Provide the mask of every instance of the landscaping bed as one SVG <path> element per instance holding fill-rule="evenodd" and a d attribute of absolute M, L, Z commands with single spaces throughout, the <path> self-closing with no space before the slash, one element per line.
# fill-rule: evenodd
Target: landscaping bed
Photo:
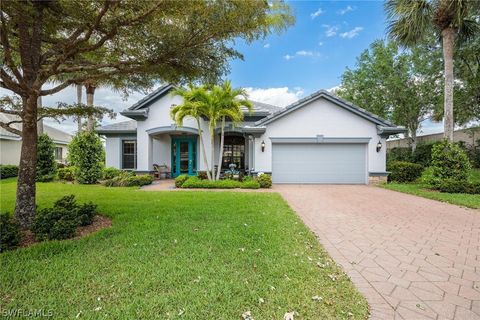
<path fill-rule="evenodd" d="M 25 310 L 50 309 L 54 318 L 100 318 L 145 319 L 161 318 L 198 319 L 242 319 L 242 315 L 249 311 L 253 319 L 282 319 L 287 312 L 296 312 L 295 319 L 367 319 L 369 306 L 351 282 L 321 247 L 316 239 L 278 194 L 272 193 L 140 192 L 133 188 L 109 188 L 99 185 L 83 185 L 52 182 L 37 184 L 39 208 L 49 207 L 62 196 L 74 194 L 79 203 L 91 201 L 98 205 L 98 211 L 112 220 L 114 226 L 78 239 L 62 241 L 46 241 L 30 247 L 0 254 L 0 296 L 3 310 L 21 309 Z M 16 182 L 13 178 L 0 181 L 0 204 L 4 210 L 13 211 Z"/>

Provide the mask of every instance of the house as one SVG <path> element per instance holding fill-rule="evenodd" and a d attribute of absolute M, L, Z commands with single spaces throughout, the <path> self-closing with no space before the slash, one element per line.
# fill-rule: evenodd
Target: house
<path fill-rule="evenodd" d="M 252 113 L 245 112 L 244 123 L 235 127 L 227 123 L 223 153 L 222 170 L 228 169 L 231 163 L 236 164 L 236 168 L 252 174 L 262 173 L 271 173 L 274 183 L 317 183 L 340 184 L 367 184 L 370 180 L 386 179 L 386 137 L 406 131 L 403 127 L 399 127 L 343 100 L 322 89 L 284 108 L 256 102 Z M 141 173 L 152 172 L 154 164 L 169 166 L 174 177 L 180 174 L 193 174 L 207 169 L 198 139 L 200 133 L 205 143 L 205 152 L 210 165 L 211 146 L 207 119 L 201 119 L 199 132 L 195 119 L 186 119 L 182 127 L 176 126 L 169 115 L 171 107 L 182 102 L 180 97 L 169 94 L 173 86 L 166 84 L 120 113 L 133 120 L 97 128 L 98 133 L 106 137 L 106 165 L 122 169 L 135 170 Z M 218 129 L 214 145 L 215 165 L 218 159 L 219 136 Z"/>
<path fill-rule="evenodd" d="M 0 128 L 0 164 L 5 165 L 18 165 L 20 161 L 21 145 L 21 137 L 2 128 Z M 63 131 L 44 124 L 43 127 L 44 132 L 55 142 L 55 158 L 58 163 L 66 163 L 67 150 L 67 146 L 72 139 L 71 135 Z M 0 118 L 2 122 L 9 122 L 15 120 L 14 116 L 0 113 Z M 16 128 L 21 130 L 21 124 L 17 124 Z"/>
<path fill-rule="evenodd" d="M 453 141 L 458 142 L 464 142 L 466 146 L 472 147 L 480 145 L 480 127 L 477 126 L 464 129 L 456 130 L 454 132 L 454 137 Z M 417 136 L 417 144 L 429 144 L 441 141 L 444 137 L 443 133 L 436 133 L 434 134 L 429 134 L 425 135 Z M 387 142 L 387 149 L 400 148 L 406 148 L 410 146 L 410 141 L 406 137 L 401 139 L 392 139 Z"/>

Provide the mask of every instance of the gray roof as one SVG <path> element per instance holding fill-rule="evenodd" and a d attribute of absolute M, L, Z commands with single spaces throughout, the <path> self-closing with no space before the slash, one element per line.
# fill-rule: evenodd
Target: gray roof
<path fill-rule="evenodd" d="M 155 90 L 154 91 L 138 101 L 130 107 L 129 106 L 128 110 L 136 110 L 144 108 L 149 106 L 149 105 L 157 100 L 167 94 L 174 88 L 172 84 L 168 84 L 162 86 Z"/>
<path fill-rule="evenodd" d="M 253 105 L 253 114 L 262 115 L 269 115 L 275 112 L 282 110 L 283 108 L 276 106 L 256 101 L 254 101 L 250 100 L 250 101 Z M 247 109 L 242 107 L 244 113 L 248 113 Z"/>
<path fill-rule="evenodd" d="M 130 121 L 118 122 L 120 123 L 115 123 L 108 125 L 102 126 L 96 129 L 97 133 L 101 134 L 118 133 L 136 133 L 137 126 L 137 122 L 134 120 L 128 120 Z"/>
<path fill-rule="evenodd" d="M 295 102 L 280 110 L 275 112 L 264 118 L 256 122 L 255 125 L 264 125 L 284 116 L 293 111 L 306 105 L 311 102 L 316 100 L 320 98 L 324 98 L 332 102 L 341 107 L 381 126 L 390 127 L 396 127 L 394 124 L 366 110 L 354 105 L 347 101 L 340 98 L 329 92 L 325 90 L 320 90 L 310 95 Z"/>
<path fill-rule="evenodd" d="M 72 139 L 72 135 L 68 133 L 48 125 L 44 123 L 43 125 L 44 131 L 55 143 L 62 144 L 68 144 Z M 20 140 L 22 138 L 18 135 L 8 131 L 0 127 L 0 138 Z M 0 121 L 4 122 L 8 122 L 13 121 L 20 119 L 18 116 L 5 114 L 6 113 L 0 113 Z M 12 125 L 12 127 L 19 130 L 22 130 L 22 126 L 21 123 L 16 123 Z"/>

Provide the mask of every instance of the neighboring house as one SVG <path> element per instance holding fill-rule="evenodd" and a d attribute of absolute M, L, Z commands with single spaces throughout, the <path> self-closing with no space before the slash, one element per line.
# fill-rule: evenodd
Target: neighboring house
<path fill-rule="evenodd" d="M 454 141 L 457 142 L 463 141 L 466 145 L 471 146 L 475 146 L 480 144 L 480 127 L 473 127 L 471 128 L 463 129 L 454 131 Z M 436 142 L 442 140 L 444 137 L 443 133 L 438 133 L 434 134 L 431 134 L 419 136 L 417 138 L 417 144 L 427 144 Z M 409 147 L 409 140 L 405 138 L 401 139 L 394 139 L 387 141 L 387 149 L 398 148 L 404 148 Z"/>
<path fill-rule="evenodd" d="M 275 183 L 323 183 L 346 184 L 366 184 L 370 179 L 383 179 L 386 175 L 386 138 L 393 134 L 403 133 L 405 128 L 399 127 L 343 100 L 326 91 L 321 90 L 284 108 L 254 102 L 254 110 L 250 115 L 246 110 L 244 122 L 236 127 L 227 126 L 223 153 L 222 170 L 228 169 L 229 164 L 236 163 L 237 169 L 254 174 L 261 172 L 272 174 L 272 178 Z M 169 94 L 172 86 L 168 85 L 160 88 L 136 103 L 121 114 L 134 120 L 100 127 L 97 131 L 106 137 L 106 165 L 122 169 L 130 169 L 145 173 L 152 172 L 154 164 L 168 165 L 174 177 L 180 174 L 193 174 L 206 169 L 198 139 L 199 132 L 195 119 L 186 119 L 182 127 L 176 127 L 169 114 L 172 106 L 182 102 L 180 97 Z M 209 163 L 211 151 L 210 136 L 208 129 L 208 121 L 201 119 L 201 130 Z M 217 159 L 220 138 L 218 129 L 214 146 Z"/>
<path fill-rule="evenodd" d="M 19 165 L 21 149 L 21 137 L 2 128 L 0 128 L 0 164 L 5 165 Z M 73 137 L 70 134 L 44 124 L 44 132 L 55 142 L 55 158 L 58 163 L 66 163 L 67 150 L 67 146 Z M 0 113 L 0 118 L 2 122 L 7 122 L 15 120 L 14 116 Z M 21 130 L 21 125 L 17 123 L 14 127 Z"/>

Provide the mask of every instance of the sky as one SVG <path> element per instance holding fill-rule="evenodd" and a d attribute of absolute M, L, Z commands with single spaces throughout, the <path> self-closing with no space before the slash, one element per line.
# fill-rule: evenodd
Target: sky
<path fill-rule="evenodd" d="M 296 20 L 295 24 L 280 34 L 276 34 L 249 44 L 239 41 L 235 42 L 235 48 L 245 56 L 243 60 L 234 60 L 230 62 L 230 71 L 224 79 L 230 79 L 235 87 L 245 87 L 249 93 L 250 99 L 280 106 L 285 106 L 320 89 L 331 89 L 341 84 L 341 76 L 347 67 L 353 68 L 358 55 L 367 48 L 374 40 L 386 38 L 385 14 L 382 1 L 338 1 L 287 1 L 293 10 Z M 113 109 L 117 112 L 124 110 L 143 97 L 143 93 L 135 92 L 125 100 L 120 94 L 105 88 L 98 88 L 95 95 L 95 104 Z M 51 105 L 57 102 L 74 102 L 76 98 L 76 89 L 68 88 L 62 92 L 42 98 L 45 105 Z M 420 134 L 425 134 L 442 131 L 441 123 L 424 122 Z M 72 121 L 66 121 L 61 124 L 46 120 L 50 124 L 72 133 L 76 128 Z M 103 124 L 129 120 L 118 114 L 114 120 L 104 119 Z M 0 94 L 6 93 L 0 89 Z"/>

